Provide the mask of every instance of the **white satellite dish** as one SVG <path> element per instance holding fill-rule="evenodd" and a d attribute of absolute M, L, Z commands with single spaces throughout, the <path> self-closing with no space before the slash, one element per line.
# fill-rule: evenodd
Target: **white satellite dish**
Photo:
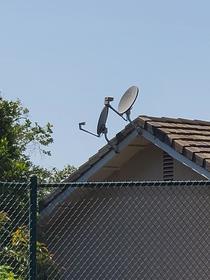
<path fill-rule="evenodd" d="M 134 86 L 131 86 L 124 94 L 120 100 L 118 107 L 118 110 L 117 110 L 111 106 L 110 102 L 111 103 L 114 99 L 113 97 L 105 97 L 105 101 L 104 102 L 105 106 L 106 106 L 111 109 L 122 118 L 126 121 L 127 121 L 131 122 L 130 115 L 130 114 L 132 107 L 136 100 L 138 96 L 139 91 L 138 87 Z M 126 118 L 122 115 L 126 114 Z"/>
<path fill-rule="evenodd" d="M 139 91 L 139 90 L 136 86 L 132 86 L 125 92 L 120 101 L 118 107 L 118 113 L 121 115 L 125 114 L 126 112 L 130 111 L 137 98 Z"/>
<path fill-rule="evenodd" d="M 141 129 L 137 126 L 134 123 L 131 119 L 130 116 L 132 107 L 138 97 L 139 91 L 138 87 L 134 86 L 130 86 L 132 87 L 128 88 L 126 92 L 125 92 L 120 100 L 118 107 L 118 110 L 117 110 L 111 106 L 110 102 L 111 103 L 114 99 L 113 97 L 105 97 L 105 101 L 104 102 L 105 106 L 106 106 L 111 109 L 118 115 L 126 121 L 128 121 L 134 126 L 140 136 L 141 132 Z M 126 117 L 123 116 L 125 113 Z"/>

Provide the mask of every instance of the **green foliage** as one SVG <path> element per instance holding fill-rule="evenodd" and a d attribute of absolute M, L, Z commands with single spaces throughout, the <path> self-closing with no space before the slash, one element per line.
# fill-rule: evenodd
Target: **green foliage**
<path fill-rule="evenodd" d="M 51 155 L 48 146 L 53 142 L 52 133 L 52 126 L 49 122 L 45 126 L 41 126 L 36 122 L 32 122 L 29 117 L 29 113 L 28 109 L 23 107 L 20 101 L 10 101 L 0 98 L 0 181 L 14 181 L 19 182 L 28 181 L 30 175 L 35 174 L 38 178 L 40 183 L 49 183 L 60 182 L 68 177 L 76 168 L 68 164 L 62 171 L 54 168 L 50 170 L 33 164 L 30 157 L 31 151 L 49 156 Z M 5 260 L 0 265 L 0 280 L 12 279 L 19 280 L 25 279 L 28 272 L 29 250 L 29 235 L 28 228 L 22 225 L 28 223 L 28 192 L 23 188 L 19 187 L 15 189 L 11 188 L 5 191 L 3 187 L 0 190 L 0 197 L 6 198 L 1 202 L 0 215 L 0 260 Z M 37 279 L 47 279 L 47 270 L 51 268 L 56 271 L 55 265 L 52 260 L 52 256 L 44 243 L 37 242 L 37 266 L 38 274 Z M 49 188 L 47 192 L 44 189 L 38 193 L 40 201 L 50 192 Z M 7 197 L 12 199 L 12 205 L 7 201 Z"/>
<path fill-rule="evenodd" d="M 25 180 L 28 176 L 33 170 L 33 165 L 27 152 L 28 151 L 33 148 L 44 154 L 50 155 L 50 151 L 46 149 L 49 144 L 53 142 L 52 133 L 52 125 L 49 123 L 42 127 L 37 122 L 33 122 L 29 119 L 28 114 L 29 113 L 28 109 L 24 108 L 19 100 L 15 101 L 8 101 L 1 98 L 0 101 L 0 180 L 3 181 L 14 181 L 12 180 L 21 181 Z"/>
<path fill-rule="evenodd" d="M 19 277 L 12 272 L 12 268 L 10 266 L 4 265 L 0 265 L 0 280 L 21 280 L 23 279 Z"/>
<path fill-rule="evenodd" d="M 0 255 L 0 259 L 4 259 L 4 265 L 0 265 L 0 280 L 7 279 L 16 279 L 21 280 L 21 278 L 26 279 L 28 274 L 29 260 L 29 232 L 26 226 L 18 227 L 13 231 L 9 232 L 9 239 L 7 235 L 7 242 L 2 245 L 1 243 Z M 52 256 L 44 243 L 37 242 L 37 279 L 47 279 L 47 269 L 56 269 L 52 259 Z M 5 212 L 0 212 L 0 232 L 5 230 L 5 226 L 10 220 L 8 216 Z"/>
<path fill-rule="evenodd" d="M 52 155 L 48 147 L 53 141 L 52 134 L 52 126 L 49 122 L 45 126 L 41 126 L 36 122 L 32 122 L 29 117 L 29 110 L 23 107 L 20 101 L 10 101 L 0 98 L 0 181 L 24 181 L 28 180 L 29 176 L 33 174 L 36 174 L 40 182 L 48 183 L 59 182 L 68 177 L 76 169 L 74 166 L 68 165 L 61 170 L 54 168 L 50 170 L 33 164 L 30 158 L 30 152 L 42 154 L 49 156 Z"/>
<path fill-rule="evenodd" d="M 10 220 L 6 212 L 1 211 L 0 214 L 0 232 L 3 227 L 4 229 L 5 224 L 9 221 L 10 221 Z"/>
<path fill-rule="evenodd" d="M 37 166 L 34 166 L 33 169 L 34 174 L 36 174 L 38 178 L 41 183 L 58 183 L 68 178 L 72 173 L 76 171 L 76 169 L 75 167 L 71 165 L 66 165 L 63 170 L 59 170 L 56 168 L 52 168 L 51 170 Z"/>
<path fill-rule="evenodd" d="M 56 168 L 49 170 L 48 169 L 34 166 L 34 174 L 37 174 L 39 182 L 44 183 L 56 183 L 61 182 L 70 176 L 76 169 L 75 167 L 71 165 L 66 165 L 63 170 L 59 170 Z M 50 188 L 40 188 L 38 192 L 38 199 L 40 203 L 40 205 L 47 195 L 49 195 L 55 188 L 54 189 Z"/>

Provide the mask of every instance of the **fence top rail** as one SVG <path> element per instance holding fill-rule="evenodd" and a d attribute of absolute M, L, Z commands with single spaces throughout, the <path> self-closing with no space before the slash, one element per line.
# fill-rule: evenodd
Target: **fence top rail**
<path fill-rule="evenodd" d="M 0 180 L 0 188 L 3 187 L 15 187 L 28 188 L 30 186 L 30 182 L 23 182 L 25 183 L 21 182 L 1 182 Z"/>
<path fill-rule="evenodd" d="M 210 181 L 121 181 L 117 182 L 79 182 L 59 183 L 45 183 L 39 184 L 39 188 L 61 188 L 65 189 L 70 187 L 71 188 L 79 188 L 77 187 L 86 188 L 94 188 L 115 187 L 154 187 L 168 187 L 172 186 L 191 187 L 199 186 L 210 187 Z"/>
<path fill-rule="evenodd" d="M 60 188 L 71 187 L 94 187 L 92 188 L 99 187 L 129 187 L 133 186 L 138 187 L 138 186 L 142 187 L 147 186 L 196 186 L 210 186 L 210 181 L 205 180 L 207 181 L 116 181 L 118 182 L 113 181 L 107 182 L 109 181 L 93 182 L 72 182 L 58 183 L 60 182 L 54 183 L 38 183 L 39 188 L 45 188 L 49 187 L 51 188 L 55 188 L 62 187 Z M 30 184 L 30 182 L 4 182 L 0 181 L 0 187 L 3 186 L 13 186 L 28 187 Z"/>
<path fill-rule="evenodd" d="M 143 187 L 150 186 L 148 187 L 156 186 L 154 187 L 161 186 L 159 187 L 170 186 L 206 186 L 210 187 L 210 181 L 204 180 L 206 181 L 200 180 L 202 181 L 116 181 L 118 182 L 114 181 L 107 182 L 109 181 L 93 182 L 68 182 L 62 183 L 64 182 L 58 183 L 60 182 L 54 183 L 38 183 L 38 187 L 41 188 L 66 188 L 73 187 L 71 188 L 84 187 L 92 188 L 111 187 Z M 31 182 L 6 182 L 0 181 L 0 187 L 6 186 L 11 187 L 17 186 L 18 187 L 29 187 L 30 183 Z"/>

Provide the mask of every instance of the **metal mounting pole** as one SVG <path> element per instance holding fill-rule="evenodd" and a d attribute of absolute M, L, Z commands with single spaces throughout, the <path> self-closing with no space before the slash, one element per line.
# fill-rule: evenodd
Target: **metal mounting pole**
<path fill-rule="evenodd" d="M 140 127 L 138 126 L 131 120 L 130 115 L 130 111 L 129 109 L 126 113 L 126 117 L 127 119 L 130 123 L 136 130 L 139 136 L 143 135 L 142 134 L 142 131 Z"/>
<path fill-rule="evenodd" d="M 108 144 L 115 152 L 115 153 L 119 153 L 119 151 L 117 145 L 113 145 L 110 141 L 107 136 L 107 128 L 106 131 L 104 133 L 105 140 L 106 140 Z"/>

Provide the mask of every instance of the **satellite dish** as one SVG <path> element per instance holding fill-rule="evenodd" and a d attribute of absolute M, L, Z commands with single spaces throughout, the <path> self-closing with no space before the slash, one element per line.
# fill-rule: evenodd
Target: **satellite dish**
<path fill-rule="evenodd" d="M 134 86 L 131 86 L 124 94 L 121 99 L 118 106 L 118 112 L 121 116 L 122 115 L 130 110 L 135 102 L 137 98 L 139 91 L 138 87 Z"/>
<path fill-rule="evenodd" d="M 118 147 L 112 144 L 108 138 L 107 135 L 108 131 L 106 125 L 106 120 L 107 122 L 109 108 L 108 106 L 104 106 L 99 117 L 97 127 L 97 134 L 94 133 L 83 128 L 83 126 L 87 123 L 83 122 L 80 122 L 79 125 L 79 129 L 85 132 L 94 136 L 99 137 L 102 135 L 100 134 L 104 134 L 104 136 L 109 146 L 117 153 L 118 153 Z"/>
<path fill-rule="evenodd" d="M 106 133 L 107 129 L 106 127 L 106 123 L 108 115 L 108 112 L 109 108 L 105 106 L 103 107 L 105 108 L 103 108 L 99 117 L 98 123 L 97 126 L 97 134 L 99 137 L 102 133 Z"/>
<path fill-rule="evenodd" d="M 121 99 L 118 106 L 118 110 L 112 107 L 110 103 L 115 99 L 112 97 L 105 97 L 104 104 L 105 105 L 101 112 L 101 113 L 98 120 L 97 129 L 97 134 L 94 133 L 88 130 L 84 129 L 84 127 L 86 123 L 84 122 L 80 122 L 79 125 L 79 129 L 83 131 L 96 137 L 100 137 L 102 133 L 103 134 L 109 146 L 112 147 L 115 152 L 118 153 L 118 149 L 117 145 L 114 145 L 108 138 L 107 133 L 108 135 L 108 130 L 106 126 L 107 119 L 108 117 L 109 108 L 111 109 L 118 115 L 126 121 L 128 121 L 134 126 L 137 131 L 139 135 L 141 135 L 141 131 L 139 127 L 137 127 L 130 117 L 131 109 L 137 98 L 139 91 L 138 87 L 134 86 L 131 86 L 124 94 Z M 122 115 L 126 114 L 126 116 L 125 117 Z"/>

